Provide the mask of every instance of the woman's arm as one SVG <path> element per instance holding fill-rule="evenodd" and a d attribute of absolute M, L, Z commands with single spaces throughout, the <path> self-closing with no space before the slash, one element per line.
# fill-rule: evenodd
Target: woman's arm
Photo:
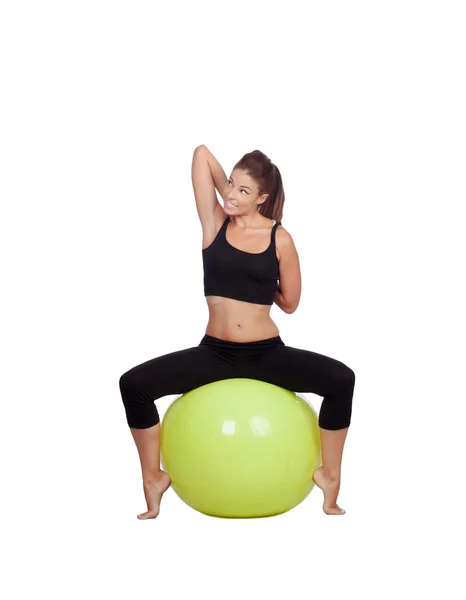
<path fill-rule="evenodd" d="M 205 145 L 203 145 L 204 148 L 214 184 L 223 200 L 228 181 L 227 177 L 221 165 L 215 157 Z"/>
<path fill-rule="evenodd" d="M 276 303 L 285 313 L 289 314 L 290 312 L 288 307 L 281 292 L 280 288 L 278 285 L 274 298 L 274 303 Z"/>

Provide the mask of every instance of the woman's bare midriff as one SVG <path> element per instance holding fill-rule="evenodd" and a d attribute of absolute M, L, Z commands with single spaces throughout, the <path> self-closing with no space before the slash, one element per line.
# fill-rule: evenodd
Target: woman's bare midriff
<path fill-rule="evenodd" d="M 245 343 L 279 336 L 279 331 L 277 326 L 270 316 L 271 305 L 256 304 L 218 296 L 206 296 L 209 312 L 209 319 L 205 333 L 213 337 L 233 342 Z M 263 216 L 264 230 L 258 235 L 250 234 L 245 236 L 231 225 L 228 228 L 227 242 L 239 249 L 250 252 L 263 252 L 270 242 L 271 229 L 274 221 Z M 216 237 L 227 215 L 219 205 L 209 230 L 207 226 L 203 238 L 203 248 L 208 247 Z M 277 259 L 279 259 L 279 253 L 277 247 Z"/>
<path fill-rule="evenodd" d="M 255 304 L 217 296 L 207 296 L 206 300 L 209 308 L 209 319 L 205 334 L 233 342 L 245 343 L 279 336 L 279 329 L 270 316 L 271 306 Z"/>

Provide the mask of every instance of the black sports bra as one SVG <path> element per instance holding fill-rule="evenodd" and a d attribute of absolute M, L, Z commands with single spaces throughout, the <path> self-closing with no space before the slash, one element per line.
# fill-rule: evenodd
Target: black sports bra
<path fill-rule="evenodd" d="M 275 237 L 277 228 L 282 222 L 276 222 L 272 229 L 270 246 L 262 253 L 250 253 L 234 247 L 226 240 L 226 231 L 230 218 L 228 215 L 214 240 L 207 248 L 202 250 L 204 274 L 204 295 L 225 297 L 247 302 L 272 306 L 277 288 L 277 283 L 279 276 L 279 262 L 276 255 Z"/>

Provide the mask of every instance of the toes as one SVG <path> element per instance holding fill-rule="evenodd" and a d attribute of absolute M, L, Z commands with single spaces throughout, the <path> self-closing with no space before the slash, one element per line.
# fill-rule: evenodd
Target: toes
<path fill-rule="evenodd" d="M 331 515 L 340 515 L 345 514 L 346 511 L 335 506 L 329 507 L 324 506 L 323 509 L 326 514 Z"/>
<path fill-rule="evenodd" d="M 158 516 L 158 512 L 152 511 L 148 511 L 148 512 L 137 515 L 137 518 L 140 519 L 144 519 L 155 518 Z"/>

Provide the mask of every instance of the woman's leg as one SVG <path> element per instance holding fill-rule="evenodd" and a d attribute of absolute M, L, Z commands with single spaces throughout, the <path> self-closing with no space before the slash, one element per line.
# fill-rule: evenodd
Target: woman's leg
<path fill-rule="evenodd" d="M 308 392 L 323 396 L 319 417 L 319 421 L 322 455 L 322 467 L 314 472 L 314 481 L 324 492 L 324 509 L 327 514 L 342 514 L 336 502 L 340 485 L 342 454 L 351 419 L 352 401 L 355 383 L 355 373 L 342 362 L 314 352 L 283 345 L 279 345 L 266 351 L 261 359 L 250 365 L 251 371 L 250 376 L 296 392 Z"/>
<path fill-rule="evenodd" d="M 138 517 L 145 519 L 158 516 L 161 497 L 170 484 L 169 476 L 160 467 L 160 419 L 153 401 L 165 395 L 182 394 L 216 380 L 228 378 L 231 374 L 206 346 L 198 346 L 160 356 L 143 363 L 126 372 L 120 377 L 119 385 L 128 423 L 139 454 L 142 472 L 144 492 L 149 510 Z"/>
<path fill-rule="evenodd" d="M 160 422 L 151 427 L 143 429 L 130 428 L 130 429 L 137 447 L 140 459 L 143 477 L 143 488 L 148 510 L 136 516 L 140 519 L 156 518 L 159 513 L 161 500 L 163 493 L 171 486 L 171 480 L 168 473 L 160 469 L 160 433 L 161 425 Z"/>

